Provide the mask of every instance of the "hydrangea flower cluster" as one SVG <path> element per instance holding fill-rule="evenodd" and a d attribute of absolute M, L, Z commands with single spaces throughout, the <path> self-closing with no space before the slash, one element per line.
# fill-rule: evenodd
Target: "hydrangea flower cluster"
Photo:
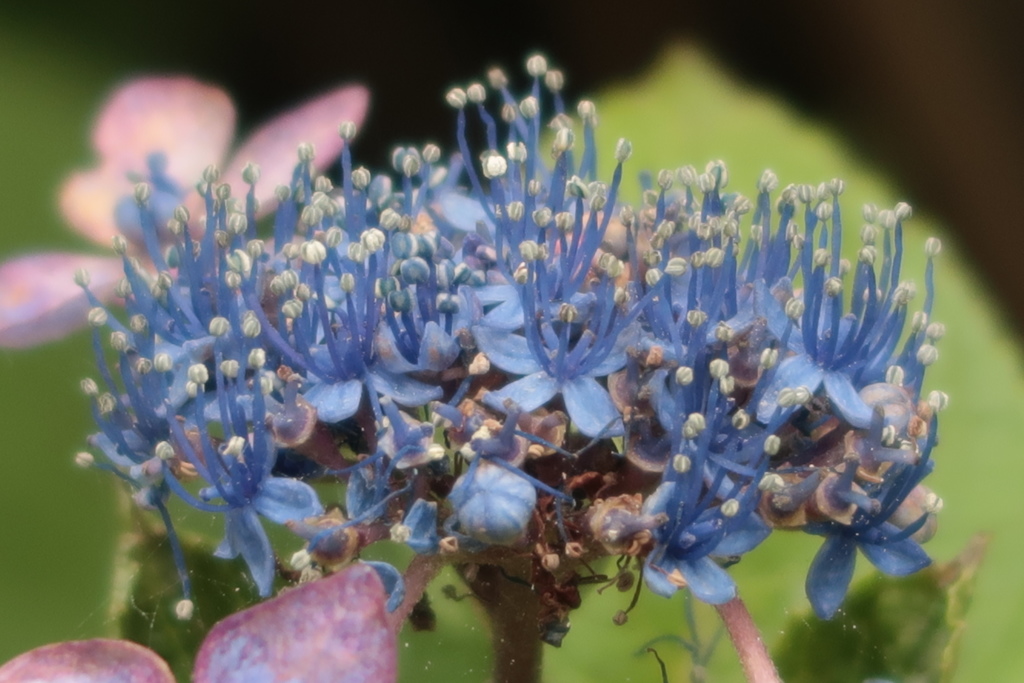
<path fill-rule="evenodd" d="M 623 575 L 641 567 L 645 585 L 665 597 L 684 587 L 704 603 L 725 604 L 737 594 L 727 568 L 778 529 L 801 530 L 824 538 L 806 579 L 807 596 L 818 615 L 828 619 L 841 606 L 851 578 L 857 549 L 886 574 L 907 575 L 930 563 L 920 544 L 932 535 L 941 500 L 925 487 L 945 394 L 921 390 L 944 326 L 931 320 L 936 239 L 928 240 L 923 305 L 913 311 L 916 287 L 902 278 L 903 224 L 911 209 L 865 207 L 856 258 L 844 256 L 843 181 L 781 187 L 771 170 L 760 176 L 752 199 L 728 191 L 729 173 L 721 161 L 647 175 L 638 205 L 619 200 L 631 143 L 621 139 L 607 162 L 595 146 L 595 104 L 581 101 L 572 117 L 561 96 L 562 75 L 535 56 L 527 64 L 532 90 L 517 100 L 500 70 L 446 98 L 457 114 L 458 152 L 445 162 L 437 145 L 394 150 L 394 174 L 373 174 L 351 159 L 355 123 L 341 124 L 340 181 L 318 174 L 314 146 L 302 144 L 289 182 L 275 187 L 271 237 L 259 237 L 261 168 L 250 163 L 231 184 L 212 166 L 201 173 L 197 206 L 167 205 L 166 188 L 192 180 L 166 177 L 173 150 L 154 148 L 129 203 L 117 203 L 118 224 L 138 228 L 113 240 L 125 276 L 112 287 L 125 307 L 120 318 L 93 293 L 85 270 L 76 279 L 88 294 L 99 379 L 83 381 L 99 430 L 89 441 L 106 459 L 81 456 L 129 482 L 138 505 L 158 511 L 173 535 L 171 498 L 224 520 L 220 557 L 243 557 L 261 594 L 270 595 L 280 566 L 263 524 L 284 525 L 298 537 L 293 564 L 305 572 L 329 572 L 354 561 L 369 544 L 388 539 L 457 564 L 529 558 L 529 582 L 543 607 L 538 632 L 557 642 L 579 600 L 580 572 L 592 558 L 618 555 Z M 398 569 L 372 562 L 389 591 L 392 611 L 407 601 Z M 189 575 L 179 550 L 183 616 L 190 614 Z M 471 150 L 469 126 L 478 126 L 487 149 Z M 599 163 L 613 165 L 609 181 L 599 180 Z"/>

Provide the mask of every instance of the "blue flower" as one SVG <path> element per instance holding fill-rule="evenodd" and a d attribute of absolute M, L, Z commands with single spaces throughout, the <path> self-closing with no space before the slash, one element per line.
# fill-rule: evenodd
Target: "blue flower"
<path fill-rule="evenodd" d="M 937 434 L 937 420 L 933 418 L 927 439 L 916 462 L 894 463 L 887 469 L 882 482 L 866 488 L 867 501 L 860 501 L 848 524 L 831 521 L 808 524 L 807 532 L 825 536 L 825 540 L 812 562 L 806 581 L 806 591 L 815 613 L 824 620 L 833 616 L 845 597 L 853 574 L 857 548 L 861 551 L 876 568 L 889 575 L 904 576 L 929 566 L 931 559 L 911 536 L 927 522 L 930 513 L 927 509 L 918 519 L 902 529 L 889 522 L 932 467 L 930 456 Z M 852 472 L 858 463 L 850 459 L 843 474 Z"/>

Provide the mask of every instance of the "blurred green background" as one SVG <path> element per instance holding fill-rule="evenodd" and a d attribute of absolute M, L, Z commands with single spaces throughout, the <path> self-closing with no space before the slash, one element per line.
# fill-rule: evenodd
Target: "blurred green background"
<path fill-rule="evenodd" d="M 1024 419 L 1024 381 L 1016 340 L 985 287 L 1017 313 L 1021 289 L 1000 257 L 1020 255 L 1008 188 L 1020 188 L 1020 91 L 1012 49 L 984 4 L 970 20 L 940 8 L 896 15 L 880 4 L 820 17 L 808 3 L 781 3 L 773 16 L 720 3 L 715 11 L 656 2 L 632 4 L 628 31 L 569 1 L 546 12 L 502 15 L 502 31 L 467 3 L 444 3 L 436 13 L 414 8 L 386 23 L 353 8 L 296 18 L 276 17 L 232 3 L 198 12 L 195 7 L 122 9 L 118 3 L 100 2 L 51 14 L 18 2 L 0 8 L 0 196 L 4 207 L 0 258 L 40 248 L 90 248 L 65 228 L 56 210 L 55 192 L 70 170 L 89 164 L 88 128 L 104 96 L 125 77 L 143 72 L 190 72 L 224 85 L 237 96 L 243 127 L 325 85 L 355 77 L 371 86 L 376 102 L 358 150 L 365 164 L 383 166 L 389 143 L 436 141 L 451 148 L 443 91 L 448 84 L 479 77 L 496 60 L 515 73 L 530 49 L 542 48 L 567 74 L 572 95 L 596 97 L 606 143 L 625 135 L 634 142 L 633 170 L 726 159 L 734 190 L 751 193 L 761 169 L 771 166 L 784 182 L 817 182 L 838 175 L 848 180 L 847 208 L 871 199 L 883 206 L 908 197 L 915 207 L 907 276 L 920 281 L 922 239 L 946 226 L 958 227 L 940 261 L 938 318 L 950 328 L 928 384 L 951 393 L 953 405 L 944 417 L 937 472 L 930 481 L 948 503 L 930 553 L 947 561 L 979 530 L 994 536 L 969 622 L 959 680 L 1023 680 L 1020 619 L 1024 598 L 1018 483 L 1024 474 L 1015 431 Z M 82 334 L 31 352 L 0 351 L 4 472 L 0 479 L 0 661 L 47 641 L 95 636 L 109 628 L 105 600 L 118 527 L 114 483 L 100 473 L 75 469 L 71 460 L 91 427 L 77 381 L 93 371 L 85 338 Z M 633 654 L 647 641 L 679 631 L 682 604 L 645 595 L 627 627 L 614 628 L 609 620 L 628 600 L 626 595 L 587 596 L 562 650 L 548 649 L 549 681 L 658 681 L 654 659 Z M 770 643 L 778 637 L 788 615 L 804 611 L 803 576 L 817 541 L 784 535 L 751 554 L 733 571 Z M 446 601 L 434 590 L 441 631 L 408 636 L 407 680 L 487 680 L 486 638 L 468 604 Z M 744 75 L 741 79 L 695 52 L 663 52 L 677 38 L 695 39 Z M 713 680 L 739 680 L 730 647 L 723 641 L 712 664 Z M 661 643 L 673 683 L 684 680 L 680 647 Z M 716 22 L 732 8 L 738 18 L 723 29 Z M 352 35 L 363 24 L 378 43 Z M 714 632 L 713 618 L 701 622 L 705 638 Z M 984 256 L 971 268 L 966 253 Z"/>

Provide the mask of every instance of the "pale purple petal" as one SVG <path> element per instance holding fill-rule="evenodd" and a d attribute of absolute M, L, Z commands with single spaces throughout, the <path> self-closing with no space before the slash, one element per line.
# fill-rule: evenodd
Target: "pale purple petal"
<path fill-rule="evenodd" d="M 460 353 L 459 344 L 434 321 L 428 321 L 424 327 L 419 353 L 418 361 L 419 369 L 441 372 L 449 368 Z"/>
<path fill-rule="evenodd" d="M 201 172 L 208 164 L 221 164 L 234 133 L 235 113 L 230 99 L 220 88 L 199 82 L 189 77 L 150 77 L 129 82 L 114 93 L 104 107 L 94 129 L 93 143 L 102 161 L 101 165 L 123 171 L 146 172 L 146 157 L 153 152 L 164 152 L 167 156 L 167 174 L 187 188 L 199 180 Z"/>
<path fill-rule="evenodd" d="M 424 405 L 432 400 L 440 399 L 443 393 L 440 386 L 430 385 L 410 378 L 404 375 L 396 374 L 380 369 L 367 372 L 367 376 L 372 381 L 374 389 L 380 394 L 390 398 L 400 405 L 408 407 L 416 407 Z"/>
<path fill-rule="evenodd" d="M 709 604 L 723 604 L 736 597 L 736 586 L 729 574 L 713 560 L 706 556 L 693 560 L 680 561 L 678 566 L 692 594 L 700 600 Z"/>
<path fill-rule="evenodd" d="M 824 372 L 824 379 L 825 390 L 834 408 L 848 423 L 855 427 L 862 428 L 870 427 L 872 419 L 872 410 L 859 395 L 858 391 L 853 385 L 848 376 L 841 372 Z"/>
<path fill-rule="evenodd" d="M 542 369 L 530 350 L 527 341 L 523 336 L 510 334 L 503 330 L 498 330 L 482 325 L 478 325 L 473 328 L 473 335 L 478 347 L 487 357 L 493 365 L 507 372 L 523 375 L 535 373 Z"/>
<path fill-rule="evenodd" d="M 283 524 L 290 520 L 299 520 L 320 515 L 324 511 L 315 490 L 307 484 L 299 480 L 277 477 L 268 477 L 264 482 L 259 493 L 253 501 L 254 506 L 259 514 L 278 524 Z"/>
<path fill-rule="evenodd" d="M 307 401 L 316 408 L 319 420 L 325 423 L 333 424 L 352 416 L 357 410 L 361 401 L 363 385 L 359 380 L 350 380 L 346 382 L 332 383 L 318 383 L 305 392 L 304 396 Z"/>
<path fill-rule="evenodd" d="M 769 421 L 777 406 L 778 393 L 785 388 L 805 387 L 813 394 L 819 388 L 826 372 L 806 355 L 795 355 L 781 361 L 769 385 L 757 407 L 757 419 L 764 424 Z"/>
<path fill-rule="evenodd" d="M 578 377 L 564 383 L 561 388 L 568 413 L 576 427 L 586 436 L 593 437 L 600 435 L 607 437 L 619 436 L 624 433 L 620 415 L 607 391 L 595 379 L 588 377 Z"/>
<path fill-rule="evenodd" d="M 84 326 L 90 305 L 83 291 L 74 281 L 74 273 L 79 267 L 88 270 L 91 277 L 90 289 L 101 300 L 110 299 L 117 281 L 123 274 L 121 259 L 115 258 L 90 257 L 71 253 L 48 252 L 26 255 L 0 264 L 0 347 L 23 348 L 58 339 Z"/>
<path fill-rule="evenodd" d="M 199 651 L 193 679 L 196 683 L 284 683 L 295 681 L 306 683 L 393 683 L 397 678 L 395 633 L 386 623 L 385 592 L 378 574 L 371 566 L 356 564 L 337 574 L 293 588 L 278 597 L 231 616 L 214 626 Z"/>
<path fill-rule="evenodd" d="M 854 571 L 856 544 L 853 539 L 841 534 L 827 536 L 812 562 L 805 583 L 806 594 L 817 616 L 822 619 L 830 619 L 842 603 L 846 595 Z"/>
<path fill-rule="evenodd" d="M 510 398 L 522 411 L 529 412 L 547 403 L 558 391 L 558 382 L 543 372 L 537 372 L 507 385 L 500 390 L 489 392 L 484 398 L 484 404 L 496 410 L 505 412 L 504 401 Z"/>
<path fill-rule="evenodd" d="M 214 553 L 217 557 L 229 559 L 242 555 L 261 596 L 270 595 L 274 574 L 274 555 L 268 538 L 255 510 L 249 506 L 228 510 L 225 514 L 225 537 Z"/>
<path fill-rule="evenodd" d="M 166 663 L 152 651 L 140 645 L 128 641 L 104 639 L 94 639 L 51 644 L 34 649 L 19 656 L 0 667 L 0 683 L 174 683 L 175 679 Z"/>
<path fill-rule="evenodd" d="M 493 224 L 478 200 L 453 192 L 446 192 L 438 199 L 435 206 L 440 218 L 456 229 L 466 232 L 476 232 L 478 222 L 482 222 L 493 230 Z"/>
<path fill-rule="evenodd" d="M 348 121 L 361 124 L 369 107 L 369 91 L 360 85 L 347 85 L 317 97 L 283 113 L 261 126 L 244 141 L 234 155 L 223 177 L 224 182 L 229 183 L 238 196 L 242 196 L 246 187 L 241 176 L 244 166 L 251 162 L 260 166 L 261 178 L 257 187 L 257 195 L 261 205 L 261 214 L 266 214 L 273 210 L 277 203 L 274 190 L 277 185 L 290 185 L 293 171 L 298 161 L 297 148 L 300 143 L 314 144 L 316 155 L 313 163 L 317 172 L 323 171 L 339 156 L 344 144 L 338 133 L 339 124 Z"/>
<path fill-rule="evenodd" d="M 914 538 L 906 538 L 897 541 L 878 543 L 863 542 L 859 545 L 861 550 L 871 563 L 881 571 L 891 576 L 905 576 L 916 572 L 931 564 L 931 559 Z M 890 524 L 882 524 L 886 534 L 897 535 L 900 531 Z"/>

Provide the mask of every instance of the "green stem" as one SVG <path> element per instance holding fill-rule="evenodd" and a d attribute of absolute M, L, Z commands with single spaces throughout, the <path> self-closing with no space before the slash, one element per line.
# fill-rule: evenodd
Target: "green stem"
<path fill-rule="evenodd" d="M 715 606 L 739 655 L 748 683 L 782 683 L 777 671 L 761 637 L 759 631 L 743 601 L 738 596 L 726 603 Z"/>

